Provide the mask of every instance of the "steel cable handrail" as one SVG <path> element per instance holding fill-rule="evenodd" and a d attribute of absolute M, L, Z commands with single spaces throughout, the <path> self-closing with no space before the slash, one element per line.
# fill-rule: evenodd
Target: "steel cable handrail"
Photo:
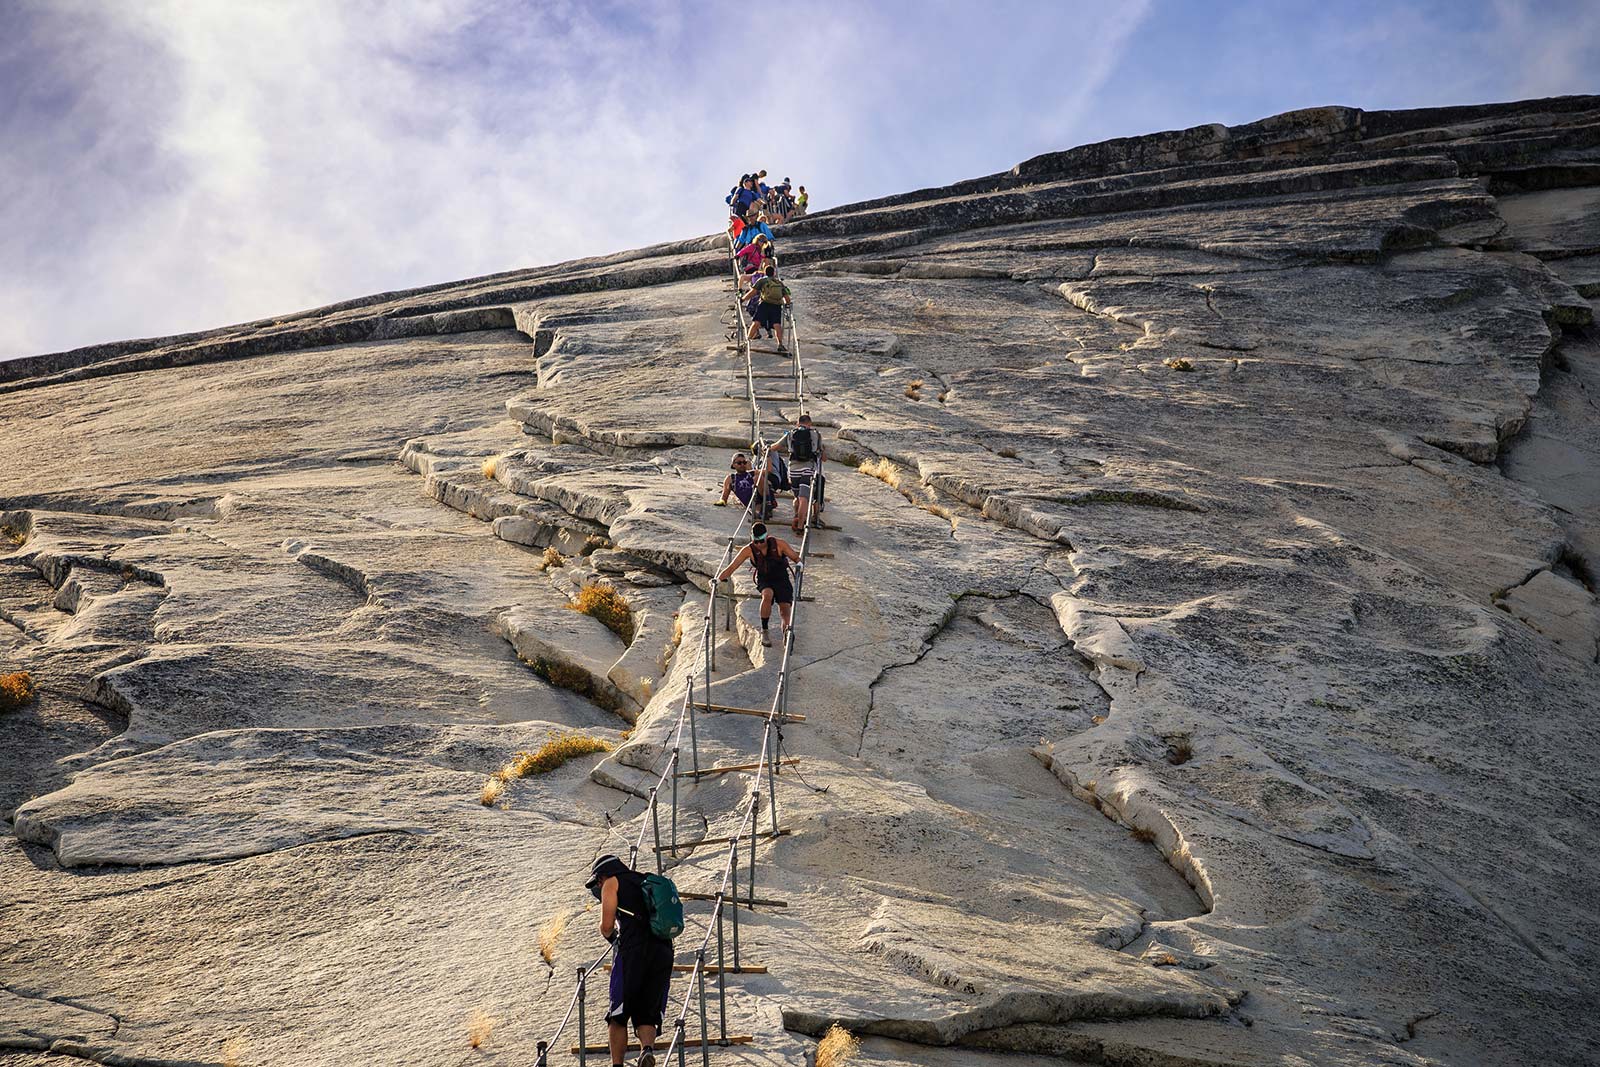
<path fill-rule="evenodd" d="M 750 833 L 750 896 L 753 904 L 757 830 L 754 823 L 759 809 L 763 776 L 767 782 L 773 834 L 777 834 L 775 740 L 785 708 L 789 661 L 794 645 L 793 625 L 798 621 L 811 526 L 809 520 L 801 540 L 790 627 L 786 630 L 773 701 L 764 720 L 760 758 L 755 765 L 752 788 L 736 831 L 732 834 L 708 927 L 696 952 L 696 961 L 689 976 L 690 984 L 674 1023 L 674 1037 L 663 1054 L 664 1061 L 676 1050 L 681 1054 L 689 1005 L 697 989 L 700 993 L 703 1055 L 709 1063 L 704 1002 L 705 953 L 714 932 L 720 936 L 720 921 L 725 910 L 730 882 L 736 877 L 740 843 L 748 826 Z M 764 504 L 768 494 L 767 466 L 763 461 L 757 481 L 712 574 L 704 624 L 704 644 L 707 705 L 714 657 L 714 625 L 720 572 L 726 567 L 741 533 L 758 503 Z M 670 758 L 646 796 L 658 837 L 657 857 L 660 864 L 659 823 L 656 814 L 659 791 L 671 777 L 674 793 L 672 848 L 676 854 L 676 780 L 685 720 L 689 723 L 698 772 L 698 752 L 691 709 L 694 685 L 692 675 L 673 735 Z M 734 274 L 736 315 L 739 326 L 739 346 L 745 361 L 747 396 L 751 407 L 752 452 L 764 458 L 770 450 L 762 435 L 738 269 L 730 234 L 729 253 Z M 587 979 L 612 956 L 616 945 L 611 942 L 589 966 L 579 969 L 578 983 L 562 1020 L 548 1042 L 539 1042 L 537 1067 L 547 1067 L 548 1050 L 559 1039 L 586 990 Z M 791 357 L 796 379 L 796 398 L 804 412 L 803 375 L 792 306 L 788 309 L 793 345 Z M 634 865 L 650 823 L 643 823 L 630 851 L 630 867 Z M 737 920 L 733 936 L 737 958 Z"/>

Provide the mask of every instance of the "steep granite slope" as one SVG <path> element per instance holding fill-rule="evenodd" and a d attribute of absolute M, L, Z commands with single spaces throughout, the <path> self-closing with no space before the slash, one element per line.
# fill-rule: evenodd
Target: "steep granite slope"
<path fill-rule="evenodd" d="M 787 902 L 743 917 L 747 955 L 770 970 L 729 980 L 731 1023 L 756 1041 L 717 1062 L 798 1063 L 833 1020 L 867 1035 L 861 1060 L 881 1064 L 1581 1064 L 1594 1057 L 1600 755 L 1600 343 L 1600 97 L 1403 112 L 1328 108 L 1083 146 L 966 183 L 830 210 L 782 228 L 778 246 L 795 294 L 807 396 L 832 448 L 826 558 L 808 573 L 784 755 L 802 760 L 778 788 L 786 835 L 761 846 L 760 892 Z M 0 558 L 0 650 L 42 683 L 39 702 L 0 716 L 0 807 L 14 832 L 0 847 L 0 1062 L 46 1063 L 45 1050 L 112 1063 L 525 1063 L 565 1010 L 572 967 L 597 952 L 592 916 L 578 912 L 548 969 L 534 946 L 542 922 L 584 904 L 581 871 L 632 834 L 699 652 L 693 643 L 730 515 L 712 506 L 732 449 L 750 443 L 721 237 L 369 298 L 209 333 L 123 343 L 0 364 L 0 510 L 13 545 Z M 511 754 L 575 726 L 621 742 L 618 751 L 514 784 L 500 807 L 479 804 L 479 784 Z M 775 670 L 747 599 L 717 653 L 717 699 L 754 702 Z M 724 834 L 741 786 L 715 777 L 684 793 L 686 838 Z M 635 608 L 631 641 L 564 607 L 581 583 L 606 577 Z M 760 720 L 704 716 L 702 760 L 747 759 Z M 687 851 L 673 877 L 704 891 L 723 850 Z M 485 1048 L 466 1043 L 474 1011 L 498 1021 Z M 772 419 L 798 413 L 788 397 L 761 402 Z"/>

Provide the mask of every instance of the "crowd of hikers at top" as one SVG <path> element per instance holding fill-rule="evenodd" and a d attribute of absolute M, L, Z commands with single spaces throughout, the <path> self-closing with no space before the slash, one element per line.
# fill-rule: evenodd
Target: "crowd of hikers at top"
<path fill-rule="evenodd" d="M 751 321 L 747 340 L 757 340 L 763 331 L 783 349 L 783 308 L 790 303 L 790 290 L 777 278 L 777 254 L 772 226 L 805 215 L 809 198 L 804 186 L 794 187 L 788 177 L 775 187 L 766 183 L 766 170 L 744 174 L 725 199 L 730 211 L 728 229 L 741 281 L 741 296 Z"/>
<path fill-rule="evenodd" d="M 680 898 L 669 878 L 640 872 L 613 854 L 595 860 L 586 887 L 600 904 L 600 933 L 616 947 L 609 984 L 608 1045 L 612 1067 L 624 1067 L 628 1025 L 632 1024 L 642 1050 L 635 1067 L 658 1067 L 654 1046 L 663 1024 L 675 956 L 673 938 L 683 930 Z M 753 306 L 750 341 L 764 328 L 782 345 L 782 310 L 790 304 L 790 290 L 776 277 L 776 256 L 771 226 L 805 214 L 808 198 L 803 185 L 794 196 L 788 179 L 773 188 L 765 184 L 766 171 L 745 175 L 726 199 L 730 207 L 729 234 L 739 266 L 742 297 Z M 734 496 L 759 520 L 774 519 L 781 493 L 793 493 L 794 507 L 790 525 L 796 534 L 819 521 L 823 509 L 825 445 L 810 415 L 802 412 L 775 444 L 759 452 L 736 452 L 721 490 L 720 506 Z M 761 598 L 762 645 L 772 646 L 768 623 L 776 605 L 786 633 L 792 631 L 792 607 L 796 594 L 792 577 L 803 568 L 800 552 L 786 540 L 769 532 L 765 521 L 753 521 L 750 540 L 716 577 L 721 583 L 747 562 L 751 566 Z"/>

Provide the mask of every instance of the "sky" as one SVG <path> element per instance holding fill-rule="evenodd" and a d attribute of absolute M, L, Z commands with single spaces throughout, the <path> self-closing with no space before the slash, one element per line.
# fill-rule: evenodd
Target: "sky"
<path fill-rule="evenodd" d="M 1213 122 L 1240 123 L 1302 106 L 1419 107 L 1600 91 L 1600 0 L 1341 0 L 1205 3 L 1200 0 L 916 0 L 796 0 L 787 4 L 587 0 L 0 0 L 0 358 L 211 328 L 373 293 L 603 253 L 715 231 L 725 219 L 722 198 L 741 173 L 759 167 L 806 185 L 817 208 L 997 172 L 1031 155 L 1099 140 Z"/>

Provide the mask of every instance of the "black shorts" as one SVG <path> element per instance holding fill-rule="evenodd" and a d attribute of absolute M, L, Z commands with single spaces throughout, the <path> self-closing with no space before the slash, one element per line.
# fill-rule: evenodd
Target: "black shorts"
<path fill-rule="evenodd" d="M 760 302 L 757 307 L 755 318 L 756 323 L 763 328 L 774 328 L 781 325 L 782 311 L 782 305 Z"/>
<path fill-rule="evenodd" d="M 631 1023 L 635 1026 L 654 1026 L 659 1030 L 667 1004 L 673 961 L 673 949 L 669 942 L 660 942 L 639 953 L 617 953 L 609 982 L 609 1008 L 605 1018 L 608 1023 Z"/>
<path fill-rule="evenodd" d="M 758 591 L 764 591 L 770 588 L 773 592 L 773 601 L 778 604 L 792 604 L 794 599 L 794 592 L 787 568 L 780 573 L 758 579 Z"/>

